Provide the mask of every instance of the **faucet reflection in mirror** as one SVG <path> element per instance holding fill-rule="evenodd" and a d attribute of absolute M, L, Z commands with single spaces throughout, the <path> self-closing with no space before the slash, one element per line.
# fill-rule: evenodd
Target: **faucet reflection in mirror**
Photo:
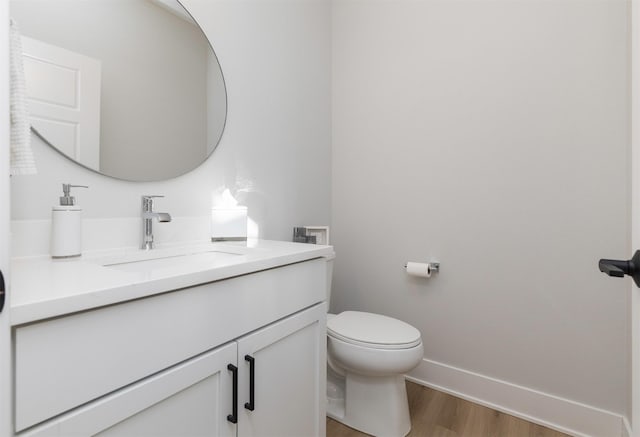
<path fill-rule="evenodd" d="M 141 249 L 146 250 L 154 249 L 153 222 L 153 218 L 157 219 L 159 223 L 170 222 L 172 219 L 169 213 L 155 212 L 153 210 L 153 199 L 164 197 L 160 195 L 142 195 L 142 242 Z"/>

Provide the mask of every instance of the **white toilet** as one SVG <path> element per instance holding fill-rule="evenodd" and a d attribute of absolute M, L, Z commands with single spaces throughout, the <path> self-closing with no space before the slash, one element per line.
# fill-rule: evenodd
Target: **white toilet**
<path fill-rule="evenodd" d="M 404 374 L 418 365 L 423 357 L 423 347 L 420 332 L 409 324 L 386 316 L 364 312 L 346 311 L 336 315 L 328 314 L 327 325 L 327 415 L 332 418 L 346 425 L 369 434 L 382 437 L 404 437 L 411 428 Z M 333 257 L 327 259 L 328 265 L 328 299 L 330 291 Z"/>

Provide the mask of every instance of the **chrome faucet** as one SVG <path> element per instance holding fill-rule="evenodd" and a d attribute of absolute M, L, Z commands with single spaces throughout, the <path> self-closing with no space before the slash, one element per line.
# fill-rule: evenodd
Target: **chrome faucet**
<path fill-rule="evenodd" d="M 153 198 L 159 198 L 165 196 L 153 195 L 142 195 L 142 242 L 141 249 L 146 250 L 153 249 L 154 245 L 153 226 L 153 221 L 154 217 L 159 222 L 169 222 L 172 220 L 169 213 L 153 212 Z"/>

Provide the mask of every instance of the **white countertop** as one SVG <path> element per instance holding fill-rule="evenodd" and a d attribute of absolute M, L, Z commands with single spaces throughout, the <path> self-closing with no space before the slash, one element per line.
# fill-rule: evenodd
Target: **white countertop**
<path fill-rule="evenodd" d="M 333 255 L 333 248 L 329 246 L 262 240 L 250 240 L 246 242 L 199 243 L 160 248 L 148 251 L 131 248 L 119 249 L 84 255 L 80 258 L 56 260 L 47 257 L 13 258 L 11 266 L 11 322 L 14 326 L 143 297 L 307 260 Z M 145 262 L 151 259 L 158 261 Z"/>

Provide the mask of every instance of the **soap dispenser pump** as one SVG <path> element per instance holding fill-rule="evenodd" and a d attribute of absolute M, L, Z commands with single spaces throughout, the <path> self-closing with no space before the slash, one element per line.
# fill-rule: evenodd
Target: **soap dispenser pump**
<path fill-rule="evenodd" d="M 71 187 L 89 188 L 88 186 L 80 185 L 62 184 L 63 190 L 63 195 L 59 199 L 60 204 L 52 207 L 51 253 L 52 258 L 66 258 L 81 256 L 82 236 L 82 209 L 75 204 L 75 197 L 71 196 Z"/>

